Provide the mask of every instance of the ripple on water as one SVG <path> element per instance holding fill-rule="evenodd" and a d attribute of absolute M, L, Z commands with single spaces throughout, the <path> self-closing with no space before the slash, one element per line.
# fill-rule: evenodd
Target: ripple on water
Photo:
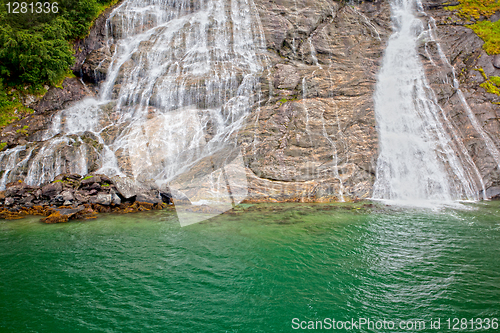
<path fill-rule="evenodd" d="M 35 219 L 0 221 L 0 328 L 18 332 L 27 331 L 67 332 L 71 331 L 246 332 L 291 332 L 291 319 L 320 320 L 326 317 L 347 320 L 360 317 L 396 319 L 499 316 L 500 282 L 499 203 L 482 204 L 475 210 L 450 210 L 395 209 L 378 205 L 368 209 L 354 205 L 303 205 L 247 206 L 233 214 L 222 215 L 203 223 L 181 228 L 171 212 L 158 212 L 130 215 L 104 215 L 94 221 L 56 225 L 42 225 Z M 287 219 L 294 223 L 277 223 Z"/>

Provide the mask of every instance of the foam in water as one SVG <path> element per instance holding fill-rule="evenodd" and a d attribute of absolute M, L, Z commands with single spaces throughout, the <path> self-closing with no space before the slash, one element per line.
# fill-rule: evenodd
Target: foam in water
<path fill-rule="evenodd" d="M 469 172 L 465 170 L 462 162 L 455 152 L 455 145 L 443 125 L 441 111 L 435 100 L 433 92 L 426 79 L 423 67 L 417 52 L 418 37 L 423 30 L 423 24 L 414 14 L 416 9 L 422 9 L 417 0 L 394 0 L 391 4 L 393 14 L 394 32 L 389 41 L 385 53 L 382 67 L 378 77 L 375 96 L 375 111 L 380 144 L 376 179 L 372 198 L 413 205 L 428 205 L 432 202 L 444 203 L 462 199 L 477 200 L 479 191 Z"/>

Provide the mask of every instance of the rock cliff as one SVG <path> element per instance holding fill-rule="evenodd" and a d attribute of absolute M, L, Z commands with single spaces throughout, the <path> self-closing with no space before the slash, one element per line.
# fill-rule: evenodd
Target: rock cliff
<path fill-rule="evenodd" d="M 377 154 L 377 137 L 372 96 L 386 41 L 391 32 L 390 9 L 387 1 L 362 2 L 353 6 L 333 1 L 296 1 L 281 0 L 272 2 L 257 1 L 270 59 L 269 69 L 262 78 L 262 104 L 252 114 L 247 126 L 241 133 L 246 161 L 249 168 L 250 198 L 285 200 L 331 198 L 338 200 L 369 197 L 374 180 Z"/>
<path fill-rule="evenodd" d="M 429 17 L 422 18 L 426 25 L 428 33 L 423 38 L 420 50 L 421 58 L 425 65 L 428 79 L 447 118 L 457 130 L 457 134 L 477 167 L 483 179 L 487 197 L 499 196 L 500 190 L 500 96 L 489 92 L 481 86 L 489 77 L 500 76 L 500 55 L 488 55 L 482 48 L 484 42 L 467 25 L 471 23 L 447 8 L 449 2 L 442 0 L 427 0 L 422 3 Z M 495 14 L 490 18 L 483 19 L 497 20 L 499 15 Z M 437 42 L 441 46 L 440 51 Z"/>
<path fill-rule="evenodd" d="M 265 45 L 258 56 L 265 60 L 264 70 L 258 79 L 259 87 L 249 118 L 236 135 L 242 150 L 248 179 L 250 200 L 300 200 L 304 201 L 345 200 L 370 197 L 375 176 L 378 144 L 373 99 L 376 79 L 387 41 L 392 31 L 389 2 L 384 0 L 360 1 L 349 3 L 331 0 L 254 0 L 258 18 L 258 28 L 265 39 Z M 428 15 L 422 18 L 424 25 L 420 52 L 428 78 L 444 114 L 451 123 L 450 135 L 463 142 L 463 155 L 470 155 L 484 181 L 485 194 L 489 197 L 500 194 L 500 179 L 498 146 L 500 132 L 498 96 L 487 92 L 480 85 L 487 77 L 500 75 L 500 58 L 486 54 L 481 48 L 482 42 L 459 18 L 445 8 L 444 0 L 427 0 L 423 5 Z M 0 138 L 11 148 L 24 144 L 28 148 L 0 161 L 1 170 L 6 170 L 10 164 L 35 163 L 37 153 L 42 149 L 49 149 L 43 143 L 54 124 L 61 121 L 55 112 L 86 96 L 95 96 L 99 83 L 105 80 L 114 48 L 105 46 L 107 11 L 96 23 L 88 38 L 75 44 L 77 62 L 73 69 L 78 78 L 67 79 L 61 88 L 53 88 L 39 101 L 32 102 L 35 114 L 3 129 Z M 53 159 L 52 175 L 75 173 L 74 156 L 86 159 L 86 166 L 81 168 L 81 175 L 96 171 L 104 153 L 102 144 L 115 140 L 120 128 L 110 128 L 101 132 L 104 142 L 100 142 L 89 132 L 61 138 L 58 146 L 52 144 L 49 148 L 63 153 L 46 155 Z M 148 52 L 151 45 L 143 43 L 137 55 L 124 64 L 112 89 L 112 96 L 116 98 L 126 75 L 132 71 L 130 66 Z M 153 95 L 148 103 L 148 116 L 153 127 L 163 120 L 154 115 L 161 97 Z M 118 119 L 120 111 L 113 101 L 101 109 L 106 120 Z M 128 176 L 134 162 L 129 160 L 124 151 L 117 151 L 117 158 Z M 27 170 L 25 166 L 8 175 L 8 181 L 27 178 Z M 123 24 L 118 17 L 111 20 L 113 37 L 118 37 Z M 190 88 L 194 94 L 204 82 L 192 80 Z M 461 98 L 461 92 L 468 103 L 469 109 Z M 130 100 L 121 105 L 126 108 Z M 453 83 L 456 76 L 459 86 Z"/>

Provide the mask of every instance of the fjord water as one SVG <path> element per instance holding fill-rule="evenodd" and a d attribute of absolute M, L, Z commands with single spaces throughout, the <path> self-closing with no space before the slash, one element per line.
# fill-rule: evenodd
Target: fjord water
<path fill-rule="evenodd" d="M 128 215 L 101 215 L 97 220 L 45 226 L 35 218 L 0 222 L 0 332 L 292 332 L 292 320 L 322 320 L 327 317 L 342 320 L 364 317 L 376 320 L 426 320 L 427 326 L 422 332 L 448 331 L 429 329 L 429 320 L 439 318 L 489 318 L 500 317 L 500 204 L 494 202 L 479 205 L 477 210 L 453 211 L 400 210 L 383 207 L 371 208 L 353 204 L 317 205 L 285 204 L 241 205 L 235 210 L 199 224 L 181 228 L 173 211 L 159 211 Z"/>

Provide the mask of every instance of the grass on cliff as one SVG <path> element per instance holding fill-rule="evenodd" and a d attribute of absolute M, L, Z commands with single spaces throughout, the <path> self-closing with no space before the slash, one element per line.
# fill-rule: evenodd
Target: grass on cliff
<path fill-rule="evenodd" d="M 18 90 L 14 89 L 7 90 L 0 78 L 0 128 L 1 128 L 24 116 L 33 112 L 33 110 L 26 107 L 20 102 L 20 98 Z M 0 150 L 2 150 L 5 145 L 0 145 Z"/>
<path fill-rule="evenodd" d="M 458 10 L 459 15 L 467 19 L 471 17 L 478 19 L 482 16 L 489 17 L 495 13 L 500 7 L 500 3 L 496 0 L 459 0 L 460 5 L 455 6 L 451 6 L 447 9 L 454 10 Z"/>
<path fill-rule="evenodd" d="M 479 85 L 482 87 L 489 93 L 495 94 L 500 96 L 500 77 L 492 76 L 486 81 Z"/>
<path fill-rule="evenodd" d="M 481 21 L 471 26 L 472 30 L 480 37 L 483 39 L 484 43 L 483 48 L 487 53 L 491 55 L 496 54 L 500 54 L 500 20 L 495 22 L 487 21 Z"/>
<path fill-rule="evenodd" d="M 484 70 L 481 68 L 477 68 L 477 69 L 481 74 L 486 81 L 480 84 L 480 86 L 486 90 L 489 93 L 495 94 L 500 96 L 500 77 L 496 76 L 492 76 L 488 77 Z"/>
<path fill-rule="evenodd" d="M 483 49 L 489 54 L 500 54 L 500 21 L 492 22 L 489 19 L 495 12 L 500 11 L 500 2 L 497 0 L 459 0 L 459 5 L 447 7 L 450 10 L 456 10 L 458 15 L 468 20 L 474 19 L 477 20 L 481 20 L 469 26 L 484 42 Z"/>

